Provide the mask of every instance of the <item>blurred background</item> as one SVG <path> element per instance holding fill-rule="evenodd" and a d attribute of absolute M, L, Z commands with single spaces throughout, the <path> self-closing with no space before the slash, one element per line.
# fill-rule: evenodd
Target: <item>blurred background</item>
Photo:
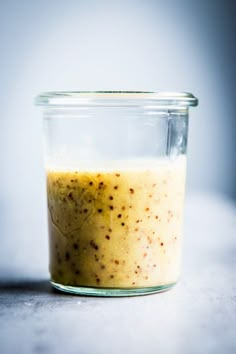
<path fill-rule="evenodd" d="M 42 147 L 42 122 L 40 110 L 33 105 L 34 97 L 42 91 L 61 90 L 149 90 L 189 91 L 199 98 L 199 107 L 190 110 L 190 130 L 189 134 L 187 195 L 203 193 L 216 194 L 236 200 L 236 165 L 235 161 L 236 143 L 236 121 L 234 104 L 236 88 L 235 2 L 228 0 L 171 0 L 127 0 L 123 1 L 73 0 L 62 1 L 51 0 L 25 1 L 9 0 L 0 2 L 0 134 L 1 163 L 0 218 L 2 245 L 0 249 L 0 266 L 9 263 L 19 268 L 29 264 L 28 257 L 33 255 L 34 263 L 30 266 L 46 270 L 47 240 L 45 185 L 44 177 Z"/>

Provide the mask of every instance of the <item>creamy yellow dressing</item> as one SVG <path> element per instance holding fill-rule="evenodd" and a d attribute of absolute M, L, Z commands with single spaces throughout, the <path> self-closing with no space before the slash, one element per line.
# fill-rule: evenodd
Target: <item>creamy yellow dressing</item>
<path fill-rule="evenodd" d="M 63 285 L 117 288 L 131 288 L 156 286 L 170 284 L 177 281 L 180 272 L 182 221 L 186 166 L 185 156 L 180 156 L 173 161 L 167 160 L 161 160 L 143 161 L 138 163 L 134 161 L 109 163 L 105 168 L 91 168 L 82 164 L 76 169 L 69 168 L 47 169 L 48 214 L 49 222 L 50 257 L 50 269 L 52 280 Z"/>

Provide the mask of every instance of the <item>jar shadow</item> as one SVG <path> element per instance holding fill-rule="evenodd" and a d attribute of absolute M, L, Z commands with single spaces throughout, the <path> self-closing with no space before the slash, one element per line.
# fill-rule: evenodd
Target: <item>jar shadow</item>
<path fill-rule="evenodd" d="M 47 294 L 58 293 L 58 291 L 54 291 L 48 279 L 22 279 L 16 278 L 18 279 L 9 279 L 11 280 L 4 279 L 0 279 L 0 293 L 3 294 L 26 294 L 30 293 Z"/>
<path fill-rule="evenodd" d="M 31 298 L 31 297 L 35 298 L 48 299 L 46 300 L 54 299 L 55 296 L 57 300 L 59 300 L 67 298 L 67 300 L 71 299 L 80 300 L 80 302 L 94 302 L 97 300 L 106 298 L 107 299 L 113 299 L 105 296 L 95 296 L 81 295 L 65 292 L 60 291 L 53 287 L 48 279 L 26 279 L 14 278 L 8 279 L 4 278 L 0 279 L 0 302 L 4 299 L 13 300 L 14 298 L 14 302 L 18 302 L 20 299 Z"/>

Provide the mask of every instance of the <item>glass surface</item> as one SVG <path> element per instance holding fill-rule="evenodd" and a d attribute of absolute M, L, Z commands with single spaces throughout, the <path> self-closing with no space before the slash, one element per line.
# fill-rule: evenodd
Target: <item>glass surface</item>
<path fill-rule="evenodd" d="M 168 290 L 172 288 L 175 284 L 170 284 L 159 286 L 150 287 L 144 288 L 116 288 L 86 287 L 72 286 L 59 284 L 52 281 L 51 282 L 55 289 L 65 292 L 77 295 L 84 295 L 95 296 L 110 297 L 139 296 L 149 294 L 163 292 Z"/>
<path fill-rule="evenodd" d="M 180 273 L 182 241 L 182 224 L 185 184 L 188 123 L 188 106 L 198 102 L 191 94 L 104 92 L 98 93 L 53 93 L 40 95 L 36 103 L 44 105 L 45 149 L 45 160 L 47 183 L 51 283 L 59 290 L 88 295 L 115 296 L 126 296 L 157 292 L 171 288 L 178 280 Z"/>
<path fill-rule="evenodd" d="M 191 93 L 181 92 L 157 92 L 125 91 L 96 91 L 92 92 L 86 91 L 65 92 L 48 92 L 40 94 L 36 99 L 36 105 L 58 106 L 78 106 L 76 105 L 85 106 L 116 106 L 117 104 L 120 106 L 137 106 L 146 105 L 144 106 L 152 105 L 177 107 L 184 106 L 182 107 L 195 106 L 198 104 L 198 100 Z"/>

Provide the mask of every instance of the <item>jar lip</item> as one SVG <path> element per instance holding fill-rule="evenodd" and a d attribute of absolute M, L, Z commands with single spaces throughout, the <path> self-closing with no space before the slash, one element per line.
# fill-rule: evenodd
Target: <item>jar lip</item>
<path fill-rule="evenodd" d="M 53 92 L 45 92 L 38 95 L 35 100 L 35 104 L 41 106 L 63 107 L 68 106 L 119 106 L 170 106 L 180 107 L 197 106 L 198 102 L 198 99 L 190 93 L 186 92 L 165 92 L 143 91 L 57 91 Z"/>

